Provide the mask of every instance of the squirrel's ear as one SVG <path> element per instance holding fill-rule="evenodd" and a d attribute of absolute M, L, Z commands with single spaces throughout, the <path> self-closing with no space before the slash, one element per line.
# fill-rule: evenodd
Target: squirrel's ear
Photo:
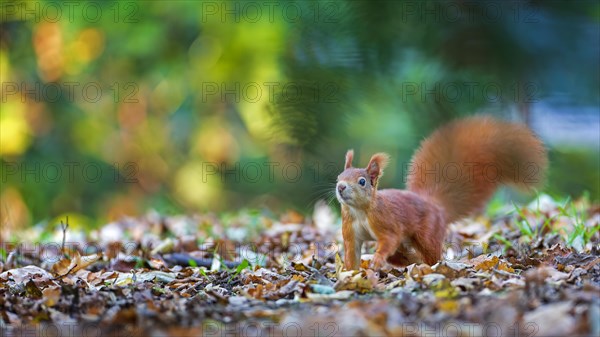
<path fill-rule="evenodd" d="M 344 169 L 346 169 L 352 167 L 352 164 L 354 153 L 353 149 L 351 149 L 347 151 L 345 158 L 345 165 Z"/>
<path fill-rule="evenodd" d="M 377 185 L 378 179 L 383 173 L 383 169 L 387 166 L 389 159 L 389 155 L 385 153 L 375 153 L 371 158 L 369 163 L 366 168 L 367 172 L 371 179 L 371 183 L 374 187 Z"/>

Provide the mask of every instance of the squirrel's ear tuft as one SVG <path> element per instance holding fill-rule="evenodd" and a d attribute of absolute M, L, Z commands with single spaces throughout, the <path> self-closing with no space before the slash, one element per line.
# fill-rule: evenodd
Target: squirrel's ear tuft
<path fill-rule="evenodd" d="M 348 168 L 352 167 L 352 164 L 354 153 L 353 149 L 351 149 L 347 151 L 345 158 L 345 165 L 344 169 L 348 169 Z"/>
<path fill-rule="evenodd" d="M 389 159 L 389 155 L 385 153 L 375 153 L 371 158 L 369 163 L 366 168 L 367 172 L 371 179 L 371 185 L 376 186 L 378 179 L 383 173 L 384 168 L 387 166 Z"/>

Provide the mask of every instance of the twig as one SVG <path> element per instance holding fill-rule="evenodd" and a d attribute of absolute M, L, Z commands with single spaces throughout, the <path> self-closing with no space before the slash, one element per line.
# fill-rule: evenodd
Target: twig
<path fill-rule="evenodd" d="M 63 253 L 64 255 L 65 250 L 66 232 L 69 226 L 68 221 L 68 216 L 66 216 L 66 225 L 61 219 L 61 227 L 63 234 L 61 250 Z"/>
<path fill-rule="evenodd" d="M 57 276 L 58 277 L 53 278 L 53 280 L 61 279 L 70 274 L 77 266 L 77 264 L 76 264 L 68 270 L 65 274 Z"/>

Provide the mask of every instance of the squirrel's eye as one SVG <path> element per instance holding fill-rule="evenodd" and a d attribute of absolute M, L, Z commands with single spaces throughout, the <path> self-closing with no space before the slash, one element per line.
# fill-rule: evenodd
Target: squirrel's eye
<path fill-rule="evenodd" d="M 361 186 L 365 186 L 366 182 L 366 179 L 362 177 L 358 180 L 358 182 Z"/>

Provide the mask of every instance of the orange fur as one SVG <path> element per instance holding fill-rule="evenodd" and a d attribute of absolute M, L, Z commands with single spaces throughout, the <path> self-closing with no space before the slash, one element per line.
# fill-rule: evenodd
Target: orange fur
<path fill-rule="evenodd" d="M 359 268 L 362 243 L 369 240 L 377 240 L 377 248 L 371 265 L 377 269 L 386 261 L 395 264 L 407 264 L 414 259 L 407 249 L 406 244 L 411 244 L 420 255 L 423 261 L 431 265 L 437 262 L 441 257 L 447 224 L 467 216 L 483 207 L 500 184 L 511 184 L 520 187 L 529 188 L 542 182 L 547 163 L 547 156 L 543 144 L 526 126 L 496 120 L 489 117 L 474 117 L 456 121 L 439 129 L 423 141 L 420 148 L 413 157 L 411 171 L 408 177 L 408 190 L 387 189 L 377 190 L 378 182 L 389 159 L 388 154 L 380 153 L 373 155 L 366 168 L 352 168 L 353 150 L 346 154 L 345 169 L 338 177 L 336 194 L 342 206 L 342 227 L 345 251 L 345 267 L 350 270 Z"/>

